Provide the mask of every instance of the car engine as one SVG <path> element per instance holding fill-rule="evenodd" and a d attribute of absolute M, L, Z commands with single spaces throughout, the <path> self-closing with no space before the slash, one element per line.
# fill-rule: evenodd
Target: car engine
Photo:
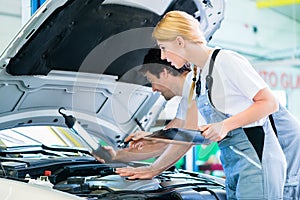
<path fill-rule="evenodd" d="M 145 165 L 145 163 L 134 162 L 130 163 L 120 163 L 102 164 L 95 160 L 92 156 L 86 155 L 63 158 L 65 157 L 42 156 L 36 154 L 36 158 L 28 155 L 24 156 L 15 154 L 13 155 L 0 158 L 1 164 L 0 175 L 6 178 L 50 188 L 75 195 L 89 200 L 98 199 L 132 199 L 136 200 L 141 199 L 172 199 L 176 200 L 183 199 L 191 200 L 196 199 L 214 200 L 217 199 L 221 200 L 226 199 L 226 194 L 223 180 L 209 175 L 177 169 L 173 167 L 152 179 L 146 180 L 130 180 L 125 177 L 122 177 L 114 173 L 114 168 L 130 166 L 135 167 Z"/>

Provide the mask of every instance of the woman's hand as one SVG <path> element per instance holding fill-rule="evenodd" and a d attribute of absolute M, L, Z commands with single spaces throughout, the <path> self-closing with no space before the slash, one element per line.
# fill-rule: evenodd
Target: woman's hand
<path fill-rule="evenodd" d="M 221 121 L 221 122 L 204 125 L 199 127 L 200 130 L 203 131 L 202 134 L 205 138 L 216 142 L 222 140 L 228 133 L 229 132 L 226 126 L 225 125 L 224 121 Z"/>

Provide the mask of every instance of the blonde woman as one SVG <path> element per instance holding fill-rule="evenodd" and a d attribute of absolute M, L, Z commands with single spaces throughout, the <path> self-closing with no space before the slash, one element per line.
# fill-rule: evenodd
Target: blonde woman
<path fill-rule="evenodd" d="M 266 84 L 246 59 L 234 52 L 227 50 L 221 50 L 219 54 L 215 59 L 211 76 L 214 79 L 212 83 L 206 83 L 209 72 L 209 64 L 212 54 L 215 49 L 208 47 L 199 26 L 199 22 L 192 16 L 184 12 L 178 11 L 171 11 L 165 15 L 155 28 L 153 34 L 161 50 L 161 57 L 172 63 L 175 67 L 179 67 L 188 62 L 195 64 L 201 72 L 201 81 L 197 102 L 198 108 L 202 115 L 207 120 L 208 124 L 200 128 L 203 132 L 203 136 L 213 141 L 218 141 L 221 152 L 221 159 L 224 169 L 226 177 L 226 187 L 228 199 L 282 199 L 286 172 L 286 163 L 284 155 L 267 117 L 278 109 L 278 103 Z"/>
<path fill-rule="evenodd" d="M 213 141 L 217 141 L 221 152 L 221 159 L 226 177 L 226 190 L 228 199 L 260 199 L 258 200 L 266 199 L 270 200 L 283 199 L 283 191 L 286 174 L 286 161 L 282 150 L 274 132 L 268 119 L 268 115 L 278 110 L 278 102 L 270 91 L 267 85 L 244 57 L 234 52 L 227 50 L 221 50 L 215 58 L 212 67 L 209 66 L 213 53 L 215 49 L 208 46 L 206 41 L 200 29 L 199 23 L 193 16 L 181 11 L 171 11 L 166 14 L 157 25 L 154 30 L 153 35 L 157 42 L 161 50 L 161 58 L 171 62 L 174 67 L 179 68 L 188 62 L 196 65 L 201 73 L 200 81 L 197 85 L 196 90 L 198 94 L 196 98 L 198 110 L 208 123 L 198 128 L 203 131 L 203 136 L 208 139 Z M 208 79 L 213 81 L 207 82 Z"/>

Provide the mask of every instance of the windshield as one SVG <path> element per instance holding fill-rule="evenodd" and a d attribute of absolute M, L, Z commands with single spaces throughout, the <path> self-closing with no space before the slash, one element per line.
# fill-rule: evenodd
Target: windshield
<path fill-rule="evenodd" d="M 28 146 L 34 146 L 43 144 L 43 145 L 51 147 L 76 147 L 83 148 L 84 144 L 80 140 L 75 134 L 73 134 L 71 130 L 67 128 L 50 126 L 29 126 L 27 127 L 22 127 L 4 130 L 0 130 L 0 144 L 2 149 L 17 147 Z"/>

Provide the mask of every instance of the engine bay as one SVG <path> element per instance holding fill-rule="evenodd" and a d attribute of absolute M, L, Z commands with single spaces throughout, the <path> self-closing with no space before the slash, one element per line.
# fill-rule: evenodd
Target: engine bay
<path fill-rule="evenodd" d="M 120 167 L 125 167 L 129 166 L 134 167 L 145 165 L 145 163 L 136 162 L 124 163 L 117 163 L 103 164 L 98 162 L 91 156 L 87 154 L 86 155 L 81 152 L 81 156 L 56 157 L 50 156 L 44 156 L 44 158 L 25 158 L 22 156 L 12 158 L 12 155 L 1 157 L 0 156 L 1 166 L 0 174 L 2 178 L 12 179 L 30 184 L 35 184 L 40 186 L 53 188 L 53 189 L 75 195 L 89 200 L 96 199 L 190 199 L 188 200 L 196 199 L 226 199 L 226 194 L 224 184 L 215 177 L 209 175 L 177 169 L 173 167 L 157 176 L 152 179 L 146 180 L 130 180 L 125 177 L 122 177 L 114 173 L 114 169 Z"/>

